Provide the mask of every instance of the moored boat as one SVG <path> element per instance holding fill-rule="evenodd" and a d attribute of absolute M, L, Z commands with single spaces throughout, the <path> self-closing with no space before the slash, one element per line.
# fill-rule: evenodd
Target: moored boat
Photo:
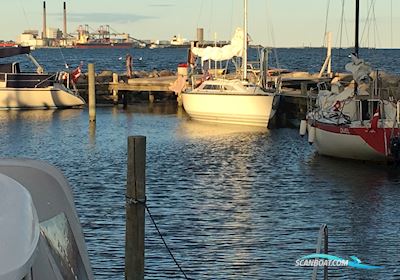
<path fill-rule="evenodd" d="M 209 76 L 196 88 L 194 82 L 192 88 L 182 93 L 182 102 L 185 110 L 193 120 L 260 126 L 268 127 L 269 119 L 273 117 L 279 100 L 274 93 L 267 92 L 260 85 L 254 84 L 248 81 L 247 70 L 247 50 L 248 46 L 247 37 L 247 0 L 244 0 L 244 11 L 245 21 L 244 28 L 237 28 L 234 36 L 230 44 L 222 47 L 213 47 L 201 48 L 195 47 L 191 48 L 191 52 L 195 55 L 201 58 L 203 62 L 211 60 L 216 61 L 224 61 L 232 59 L 234 57 L 242 57 L 242 62 L 241 79 L 236 78 L 230 79 L 225 77 L 219 78 L 213 78 Z"/>
<path fill-rule="evenodd" d="M 314 144 L 318 154 L 335 157 L 371 161 L 400 161 L 400 106 L 399 99 L 400 93 L 398 87 L 393 87 L 387 80 L 387 75 L 373 70 L 369 65 L 359 58 L 358 37 L 359 0 L 356 0 L 356 38 L 355 51 L 352 57 L 352 62 L 346 65 L 346 69 L 352 73 L 353 80 L 348 82 L 335 79 L 329 84 L 321 83 L 318 88 L 318 94 L 315 105 L 310 110 L 307 116 L 307 127 L 303 121 L 300 133 L 304 135 L 306 126 L 308 130 L 309 142 Z"/>
<path fill-rule="evenodd" d="M 0 49 L 0 58 L 10 57 L 24 54 L 28 56 L 37 68 L 37 72 L 33 73 L 21 72 L 19 64 L 16 62 L 12 63 L 0 64 L 0 109 L 27 108 L 55 108 L 78 107 L 85 105 L 85 101 L 81 98 L 77 92 L 69 89 L 69 73 L 62 72 L 58 73 L 44 73 L 43 69 L 33 57 L 30 53 L 30 47 L 6 47 Z"/>
<path fill-rule="evenodd" d="M 239 80 L 216 79 L 203 82 L 199 87 L 182 94 L 183 104 L 186 112 L 195 120 L 248 125 L 263 126 L 267 126 L 269 120 L 275 114 L 278 99 L 274 99 L 274 96 L 265 92 L 259 87 L 246 81 Z"/>

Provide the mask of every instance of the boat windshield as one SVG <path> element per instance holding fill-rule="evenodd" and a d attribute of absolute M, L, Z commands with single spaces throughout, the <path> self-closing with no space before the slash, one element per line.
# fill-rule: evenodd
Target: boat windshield
<path fill-rule="evenodd" d="M 49 250 L 63 277 L 63 279 L 80 279 L 85 280 L 89 279 L 78 248 L 73 232 L 65 214 L 62 213 L 40 224 L 41 229 L 41 233 L 47 243 Z"/>

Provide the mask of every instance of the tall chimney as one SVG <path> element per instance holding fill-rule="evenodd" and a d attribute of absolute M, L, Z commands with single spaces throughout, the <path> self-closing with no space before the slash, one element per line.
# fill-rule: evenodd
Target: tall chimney
<path fill-rule="evenodd" d="M 198 40 L 199 44 L 203 44 L 204 40 L 204 29 L 202 28 L 197 28 L 197 42 Z"/>
<path fill-rule="evenodd" d="M 43 1 L 43 24 L 42 39 L 45 39 L 47 37 L 46 32 L 47 27 L 46 26 L 46 3 L 47 2 Z"/>
<path fill-rule="evenodd" d="M 66 6 L 66 2 L 63 2 L 63 36 L 66 40 L 67 36 L 67 19 Z"/>

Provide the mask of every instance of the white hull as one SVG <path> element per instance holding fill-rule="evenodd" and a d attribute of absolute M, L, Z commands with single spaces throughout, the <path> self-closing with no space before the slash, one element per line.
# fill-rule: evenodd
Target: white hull
<path fill-rule="evenodd" d="M 270 118 L 272 118 L 275 112 L 273 108 L 274 100 L 274 95 L 246 94 L 224 94 L 190 93 L 182 93 L 182 99 L 184 108 L 191 118 L 195 120 L 215 122 L 258 126 L 267 126 Z"/>
<path fill-rule="evenodd" d="M 74 107 L 81 106 L 85 105 L 85 101 L 79 96 L 73 94 L 63 89 L 63 87 L 55 87 L 37 88 L 0 88 L 0 109 L 27 108 L 51 108 Z"/>

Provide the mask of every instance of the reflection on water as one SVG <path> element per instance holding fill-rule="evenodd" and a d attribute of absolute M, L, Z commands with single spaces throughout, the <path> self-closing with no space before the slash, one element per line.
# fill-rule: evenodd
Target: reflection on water
<path fill-rule="evenodd" d="M 398 231 L 396 221 L 400 211 L 398 205 L 400 198 L 398 170 L 381 166 L 336 160 L 318 156 L 306 140 L 299 137 L 297 130 L 285 129 L 273 130 L 203 123 L 189 120 L 185 113 L 172 106 L 144 104 L 129 106 L 127 111 L 117 108 L 98 108 L 96 126 L 90 127 L 86 110 L 11 112 L 0 112 L 1 157 L 19 156 L 43 159 L 60 167 L 73 186 L 78 212 L 83 226 L 96 279 L 123 279 L 126 160 L 126 139 L 128 135 L 147 135 L 147 190 L 148 204 L 175 255 L 189 276 L 194 279 L 309 279 L 311 270 L 294 266 L 296 259 L 314 250 L 319 226 L 326 222 L 330 230 L 330 253 L 345 257 L 355 255 L 366 263 L 386 266 L 382 271 L 360 271 L 349 269 L 331 270 L 331 275 L 341 279 L 396 279 L 400 277 L 397 267 L 400 257 L 397 252 Z M 146 279 L 181 279 L 181 275 L 172 262 L 152 225 L 146 220 Z"/>
<path fill-rule="evenodd" d="M 89 142 L 91 146 L 95 146 L 96 142 L 96 122 L 89 122 Z"/>
<path fill-rule="evenodd" d="M 57 120 L 68 120 L 78 116 L 82 113 L 80 109 L 59 110 L 51 109 L 47 110 L 0 110 L 0 122 L 4 122 L 17 121 L 19 120 L 47 122 Z"/>
<path fill-rule="evenodd" d="M 176 132 L 179 137 L 186 138 L 199 138 L 218 137 L 222 137 L 225 135 L 234 134 L 238 134 L 261 133 L 267 133 L 267 128 L 251 126 L 236 125 L 226 124 L 222 124 L 189 120 L 190 121 L 181 122 L 179 127 Z"/>

